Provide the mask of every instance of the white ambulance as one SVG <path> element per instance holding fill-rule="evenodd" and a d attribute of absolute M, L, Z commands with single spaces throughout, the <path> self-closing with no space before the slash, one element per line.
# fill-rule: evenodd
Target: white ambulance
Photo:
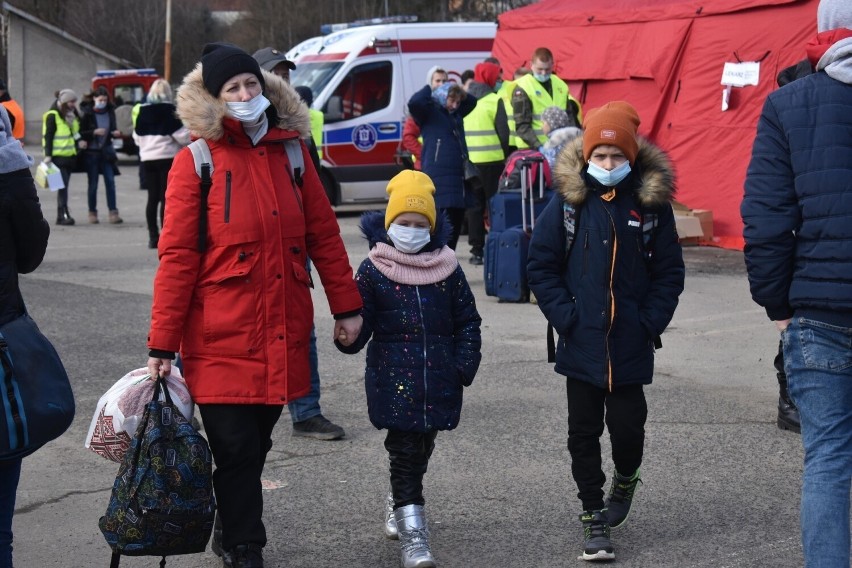
<path fill-rule="evenodd" d="M 357 27 L 306 40 L 289 51 L 286 57 L 297 64 L 290 77 L 293 86 L 310 86 L 314 96 L 312 107 L 324 113 L 321 178 L 333 205 L 385 201 L 387 181 L 400 171 L 394 156 L 399 146 L 409 98 L 426 84 L 428 70 L 435 64 L 445 69 L 453 81 L 460 82 L 461 74 L 490 56 L 496 29 L 495 23 L 404 23 Z"/>

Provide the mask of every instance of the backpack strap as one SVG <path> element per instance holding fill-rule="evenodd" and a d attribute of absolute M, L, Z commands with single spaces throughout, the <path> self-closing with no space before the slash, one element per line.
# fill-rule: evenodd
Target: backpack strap
<path fill-rule="evenodd" d="M 656 238 L 657 228 L 659 224 L 659 216 L 657 213 L 643 212 L 642 217 L 643 246 L 644 250 L 644 254 L 646 262 L 653 260 L 655 242 Z"/>
<path fill-rule="evenodd" d="M 206 251 L 207 247 L 207 231 L 208 221 L 207 216 L 208 198 L 212 182 L 213 162 L 211 153 L 208 145 L 202 137 L 192 142 L 189 147 L 194 159 L 196 173 L 200 178 L 200 194 L 201 192 L 199 217 L 198 252 L 202 253 Z"/>
<path fill-rule="evenodd" d="M 565 238 L 563 264 L 567 263 L 569 255 L 575 241 L 578 216 L 578 210 L 574 205 L 563 201 L 563 226 L 565 230 Z M 556 350 L 554 330 L 552 326 L 548 323 L 547 332 L 547 361 L 554 364 L 556 360 Z"/>
<path fill-rule="evenodd" d="M 114 551 L 111 557 L 110 568 L 119 568 L 120 562 L 120 553 Z"/>
<path fill-rule="evenodd" d="M 301 146 L 301 140 L 297 138 L 285 140 L 284 144 L 291 170 L 291 179 L 301 188 L 303 185 L 304 159 Z"/>

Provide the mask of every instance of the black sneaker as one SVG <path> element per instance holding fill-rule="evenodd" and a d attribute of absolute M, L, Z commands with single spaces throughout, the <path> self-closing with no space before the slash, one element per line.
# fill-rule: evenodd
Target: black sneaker
<path fill-rule="evenodd" d="M 634 495 L 638 485 L 641 481 L 639 468 L 629 477 L 622 476 L 616 471 L 614 472 L 608 497 L 605 501 L 605 507 L 610 528 L 616 528 L 622 525 L 626 521 L 630 511 Z"/>
<path fill-rule="evenodd" d="M 297 436 L 308 437 L 321 440 L 336 440 L 345 437 L 345 432 L 343 428 L 333 423 L 320 414 L 303 421 L 293 423 L 293 428 L 292 435 Z"/>
<path fill-rule="evenodd" d="M 605 510 L 599 510 L 595 511 L 585 511 L 580 514 L 580 519 L 583 525 L 584 539 L 584 549 L 581 558 L 588 561 L 609 561 L 615 559 L 614 549 L 610 539 L 610 527 L 607 519 Z"/>
<path fill-rule="evenodd" d="M 245 544 L 234 547 L 229 553 L 222 556 L 224 568 L 264 568 L 264 563 L 262 553 L 262 547 L 255 544 Z"/>
<path fill-rule="evenodd" d="M 479 266 L 483 265 L 484 260 L 482 255 L 477 255 L 475 254 L 470 257 L 469 261 L 471 265 Z"/>

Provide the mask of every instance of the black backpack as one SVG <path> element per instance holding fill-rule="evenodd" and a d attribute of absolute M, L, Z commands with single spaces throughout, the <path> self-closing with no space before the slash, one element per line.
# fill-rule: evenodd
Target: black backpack
<path fill-rule="evenodd" d="M 216 507 L 212 482 L 212 455 L 207 442 L 173 404 L 164 379 L 158 377 L 152 401 L 147 404 L 139 426 L 118 471 L 106 513 L 99 521 L 99 526 L 113 552 L 110 568 L 118 568 L 121 556 L 162 556 L 161 567 L 165 566 L 166 556 L 199 553 L 205 550 L 213 528 Z M 165 395 L 165 401 L 159 401 L 161 390 Z"/>

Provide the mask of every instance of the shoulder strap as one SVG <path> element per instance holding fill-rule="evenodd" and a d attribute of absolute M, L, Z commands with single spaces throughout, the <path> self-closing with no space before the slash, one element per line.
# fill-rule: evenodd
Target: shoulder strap
<path fill-rule="evenodd" d="M 209 192 L 212 184 L 213 161 L 209 146 L 203 138 L 198 138 L 189 145 L 189 147 L 194 159 L 196 173 L 200 178 L 200 188 L 201 192 L 199 218 L 198 251 L 202 253 L 206 251 L 207 247 L 207 209 Z"/>
<path fill-rule="evenodd" d="M 563 226 L 565 230 L 565 238 L 563 262 L 566 264 L 575 240 L 578 215 L 578 209 L 572 204 L 563 201 Z M 547 332 L 547 361 L 553 364 L 556 360 L 556 350 L 554 330 L 552 326 L 548 323 Z"/>
<path fill-rule="evenodd" d="M 563 224 L 566 236 L 565 240 L 564 259 L 566 263 L 574 242 L 576 234 L 576 227 L 578 212 L 575 206 L 567 202 L 563 202 Z"/>
<path fill-rule="evenodd" d="M 291 170 L 291 175 L 295 183 L 301 188 L 303 184 L 303 180 L 302 175 L 304 171 L 304 159 L 302 151 L 300 138 L 296 138 L 285 140 L 284 144 Z"/>
<path fill-rule="evenodd" d="M 657 213 L 643 212 L 642 215 L 642 221 L 643 243 L 645 260 L 649 262 L 653 259 L 655 242 L 657 230 L 659 223 L 659 217 Z"/>

